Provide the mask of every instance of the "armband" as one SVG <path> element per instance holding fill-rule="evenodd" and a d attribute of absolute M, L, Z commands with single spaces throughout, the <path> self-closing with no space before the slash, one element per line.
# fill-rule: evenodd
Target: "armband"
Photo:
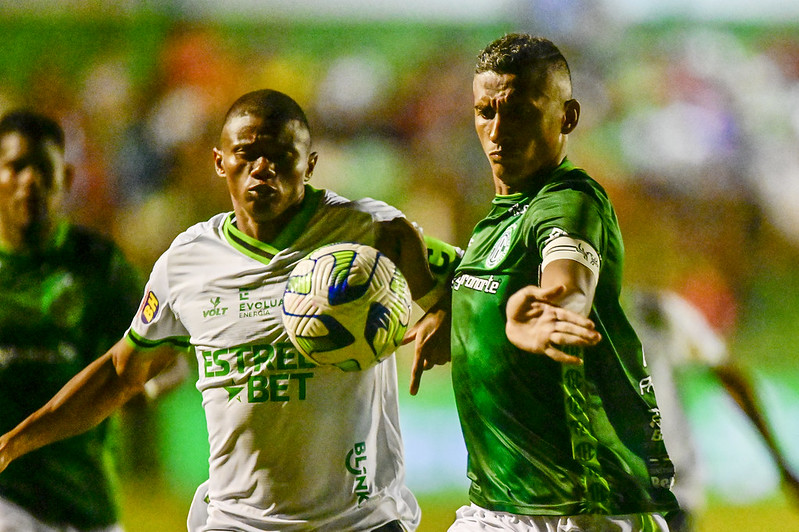
<path fill-rule="evenodd" d="M 556 260 L 565 259 L 575 261 L 583 265 L 593 273 L 595 282 L 599 278 L 600 260 L 599 254 L 589 243 L 583 240 L 563 235 L 555 238 L 546 244 L 542 252 L 542 257 L 541 272 L 550 263 Z"/>
<path fill-rule="evenodd" d="M 463 255 L 463 250 L 433 237 L 423 236 L 427 250 L 428 260 L 429 266 L 435 280 L 435 284 L 431 290 L 426 294 L 417 300 L 416 302 L 425 312 L 438 302 L 441 298 L 450 288 L 450 284 L 456 269 Z"/>

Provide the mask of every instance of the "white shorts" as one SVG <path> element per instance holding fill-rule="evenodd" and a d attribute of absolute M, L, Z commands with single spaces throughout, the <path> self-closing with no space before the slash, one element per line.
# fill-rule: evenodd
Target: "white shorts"
<path fill-rule="evenodd" d="M 0 497 L 0 532 L 113 532 L 123 532 L 123 529 L 117 524 L 105 527 L 83 530 L 67 525 L 53 525 L 42 522 L 23 508 L 7 500 Z"/>
<path fill-rule="evenodd" d="M 448 532 L 496 532 L 500 531 L 519 532 L 668 532 L 669 528 L 664 518 L 659 514 L 651 513 L 608 516 L 600 515 L 551 516 L 531 516 L 491 511 L 472 504 L 468 506 L 463 506 L 457 510 L 455 522 L 449 527 Z"/>

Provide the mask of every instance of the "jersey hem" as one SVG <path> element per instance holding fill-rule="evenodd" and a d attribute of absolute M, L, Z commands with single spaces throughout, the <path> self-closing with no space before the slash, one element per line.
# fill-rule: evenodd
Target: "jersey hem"
<path fill-rule="evenodd" d="M 138 334 L 131 329 L 126 334 L 124 337 L 128 344 L 137 349 L 146 350 L 154 349 L 164 345 L 171 345 L 178 348 L 188 350 L 191 346 L 191 344 L 188 337 L 172 337 L 156 340 L 150 340 Z"/>

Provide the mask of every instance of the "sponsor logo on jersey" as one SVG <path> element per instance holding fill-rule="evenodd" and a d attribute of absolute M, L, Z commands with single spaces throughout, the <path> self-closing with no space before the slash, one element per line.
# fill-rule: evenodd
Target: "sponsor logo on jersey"
<path fill-rule="evenodd" d="M 291 400 L 305 400 L 307 395 L 307 380 L 315 375 L 308 370 L 317 366 L 306 359 L 288 342 L 279 342 L 275 344 L 249 345 L 213 350 L 196 350 L 201 361 L 201 374 L 206 378 L 230 377 L 228 385 L 223 386 L 228 394 L 228 402 L 234 401 L 251 403 L 274 402 L 283 402 Z"/>
<path fill-rule="evenodd" d="M 649 412 L 652 415 L 651 420 L 649 425 L 652 431 L 651 441 L 663 441 L 663 438 L 661 426 L 661 414 L 659 408 L 650 408 Z"/>
<path fill-rule="evenodd" d="M 494 245 L 486 259 L 485 264 L 487 268 L 494 268 L 503 260 L 509 251 L 512 237 L 517 225 L 518 224 L 513 224 L 506 229 Z"/>
<path fill-rule="evenodd" d="M 151 323 L 156 316 L 160 307 L 158 298 L 156 296 L 153 291 L 149 291 L 143 301 L 140 314 L 142 322 L 145 324 Z"/>
<path fill-rule="evenodd" d="M 283 299 L 263 299 L 251 300 L 250 289 L 239 289 L 239 318 L 249 318 L 270 315 L 273 309 L 282 307 Z"/>
<path fill-rule="evenodd" d="M 462 287 L 486 293 L 495 294 L 500 286 L 502 281 L 494 278 L 494 276 L 490 275 L 486 278 L 460 273 L 452 280 L 452 286 L 453 290 L 458 290 Z"/>
<path fill-rule="evenodd" d="M 370 492 L 368 484 L 367 470 L 366 466 L 367 456 L 366 451 L 367 451 L 365 442 L 357 442 L 347 454 L 345 462 L 345 466 L 348 471 L 355 476 L 354 492 L 358 499 L 359 506 L 363 502 L 369 499 Z"/>
<path fill-rule="evenodd" d="M 229 308 L 227 307 L 220 307 L 221 299 L 218 295 L 217 297 L 208 299 L 213 307 L 207 308 L 202 310 L 203 318 L 208 318 L 220 316 L 224 316 Z"/>
<path fill-rule="evenodd" d="M 651 376 L 647 376 L 639 381 L 639 393 L 642 397 L 647 394 L 654 394 L 654 388 L 653 381 Z"/>

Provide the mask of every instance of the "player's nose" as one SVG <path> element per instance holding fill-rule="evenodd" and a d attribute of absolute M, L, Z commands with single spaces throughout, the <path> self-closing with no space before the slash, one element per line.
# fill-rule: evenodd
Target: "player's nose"
<path fill-rule="evenodd" d="M 275 164 L 267 158 L 263 156 L 256 158 L 250 170 L 250 175 L 259 179 L 268 179 L 276 177 Z"/>

